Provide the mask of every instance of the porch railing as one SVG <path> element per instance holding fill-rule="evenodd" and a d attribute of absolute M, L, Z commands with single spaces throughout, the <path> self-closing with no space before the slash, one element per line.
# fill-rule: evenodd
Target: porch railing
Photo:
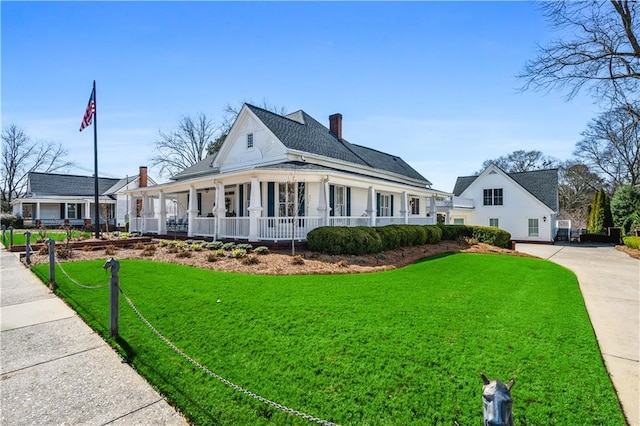
<path fill-rule="evenodd" d="M 259 231 L 258 232 L 258 238 L 262 240 L 269 240 L 273 241 L 286 240 L 305 240 L 309 231 L 322 225 L 322 217 L 308 217 L 264 217 L 258 218 Z"/>
<path fill-rule="evenodd" d="M 218 231 L 218 237 L 221 238 L 242 238 L 240 239 L 248 238 L 249 234 L 250 219 L 247 217 L 225 217 L 219 219 L 220 223 Z"/>
<path fill-rule="evenodd" d="M 426 225 L 435 224 L 435 216 L 434 218 L 428 217 L 409 217 L 408 220 L 408 224 L 417 225 Z"/>
<path fill-rule="evenodd" d="M 215 237 L 216 233 L 216 219 L 209 217 L 197 217 L 199 218 L 194 218 L 192 226 L 193 226 L 192 234 L 199 236 L 210 236 Z"/>
<path fill-rule="evenodd" d="M 131 218 L 129 222 L 129 232 L 141 232 L 143 231 L 142 226 L 143 225 L 141 217 L 134 217 L 136 218 Z"/>
<path fill-rule="evenodd" d="M 380 216 L 376 218 L 376 226 L 383 226 L 393 224 L 404 224 L 404 218 L 402 217 Z"/>
<path fill-rule="evenodd" d="M 344 226 L 348 227 L 363 226 L 368 226 L 370 218 L 366 216 L 353 217 L 351 216 L 330 216 L 329 219 L 329 226 Z"/>
<path fill-rule="evenodd" d="M 157 234 L 159 231 L 159 219 L 155 218 L 145 218 L 145 232 L 153 233 Z"/>

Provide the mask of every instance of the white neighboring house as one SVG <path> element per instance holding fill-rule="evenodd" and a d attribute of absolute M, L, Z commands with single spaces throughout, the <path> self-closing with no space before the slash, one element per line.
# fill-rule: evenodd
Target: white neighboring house
<path fill-rule="evenodd" d="M 161 235 L 184 232 L 191 236 L 257 241 L 304 240 L 310 230 L 320 226 L 381 226 L 391 224 L 435 224 L 438 211 L 437 200 L 450 199 L 451 194 L 431 188 L 431 183 L 399 157 L 351 143 L 342 138 L 342 114 L 329 116 L 329 127 L 325 127 L 302 110 L 286 115 L 277 114 L 245 103 L 219 152 L 173 176 L 171 182 L 123 192 L 141 201 L 143 214 L 130 222 L 130 230 Z M 172 207 L 157 210 L 154 205 Z"/>
<path fill-rule="evenodd" d="M 23 218 L 25 227 L 38 227 L 42 225 L 49 227 L 58 227 L 66 224 L 75 227 L 92 226 L 95 222 L 95 181 L 93 176 L 85 176 L 62 174 L 30 172 L 27 177 L 27 192 L 25 196 L 11 201 L 13 214 Z M 100 223 L 105 224 L 105 218 L 110 226 L 124 227 L 127 220 L 126 216 L 131 209 L 129 197 L 121 192 L 150 184 L 154 186 L 155 182 L 147 177 L 147 167 L 140 167 L 140 174 L 134 176 L 118 179 L 98 177 L 98 199 L 101 206 L 100 215 Z M 133 212 L 140 211 L 139 205 L 133 205 Z"/>
<path fill-rule="evenodd" d="M 454 195 L 448 223 L 499 227 L 511 233 L 511 239 L 516 241 L 553 242 L 556 235 L 556 218 L 559 210 L 558 191 L 558 169 L 551 169 L 514 173 L 506 173 L 495 165 L 491 165 L 478 176 L 458 177 L 453 191 Z"/>

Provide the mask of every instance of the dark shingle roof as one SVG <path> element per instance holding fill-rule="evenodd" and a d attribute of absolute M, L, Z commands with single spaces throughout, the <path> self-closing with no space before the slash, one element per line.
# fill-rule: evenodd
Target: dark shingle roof
<path fill-rule="evenodd" d="M 95 188 L 94 176 L 84 176 L 70 175 L 30 172 L 28 177 L 30 193 L 31 197 L 56 196 L 94 196 Z M 103 194 L 119 181 L 119 179 L 105 178 L 98 178 L 98 188 L 99 194 Z"/>
<path fill-rule="evenodd" d="M 505 173 L 521 186 L 539 200 L 554 211 L 558 211 L 559 207 L 558 194 L 558 169 L 545 169 L 532 171 L 513 173 Z M 476 180 L 478 176 L 468 176 L 464 177 L 458 177 L 455 184 L 453 192 L 455 196 L 459 196 Z"/>
<path fill-rule="evenodd" d="M 329 129 L 301 110 L 291 114 L 284 116 L 247 104 L 247 106 L 274 134 L 287 148 L 331 158 L 393 173 L 423 182 L 429 186 L 430 182 L 405 162 L 401 158 L 362 146 L 352 144 L 343 139 L 338 139 Z"/>
<path fill-rule="evenodd" d="M 171 177 L 171 180 L 179 180 L 184 179 L 210 174 L 214 172 L 218 172 L 218 168 L 213 168 L 212 165 L 213 161 L 215 160 L 216 154 L 212 154 L 214 155 L 209 155 L 199 162 L 187 168 L 182 171 Z"/>

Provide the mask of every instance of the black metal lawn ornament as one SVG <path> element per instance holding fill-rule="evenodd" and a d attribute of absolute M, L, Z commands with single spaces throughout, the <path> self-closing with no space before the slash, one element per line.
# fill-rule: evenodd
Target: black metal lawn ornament
<path fill-rule="evenodd" d="M 484 373 L 480 373 L 483 381 L 483 388 L 482 401 L 483 399 L 484 426 L 513 426 L 512 407 L 511 389 L 516 381 L 512 379 L 506 384 L 499 380 L 489 380 Z"/>

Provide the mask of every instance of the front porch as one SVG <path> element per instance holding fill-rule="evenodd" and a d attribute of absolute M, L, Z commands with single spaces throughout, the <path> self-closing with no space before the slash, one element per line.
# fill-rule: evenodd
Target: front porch
<path fill-rule="evenodd" d="M 437 206 L 441 193 L 424 188 L 404 187 L 381 181 L 375 187 L 370 181 L 340 178 L 326 175 L 320 175 L 316 173 L 301 174 L 293 178 L 275 174 L 258 177 L 237 176 L 224 182 L 198 181 L 184 183 L 180 182 L 130 191 L 129 231 L 144 234 L 169 235 L 184 234 L 188 237 L 211 238 L 215 240 L 243 240 L 254 242 L 304 241 L 311 230 L 324 226 L 383 226 L 393 224 L 436 224 L 438 213 L 447 214 Z"/>

